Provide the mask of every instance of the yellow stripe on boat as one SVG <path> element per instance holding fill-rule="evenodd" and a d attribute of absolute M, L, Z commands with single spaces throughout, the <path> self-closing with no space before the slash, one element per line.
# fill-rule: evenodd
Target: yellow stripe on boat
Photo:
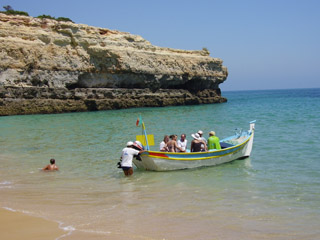
<path fill-rule="evenodd" d="M 225 154 L 213 156 L 212 155 L 207 157 L 195 158 L 184 158 L 170 157 L 169 156 L 165 157 L 158 156 L 156 155 L 152 155 L 152 153 L 158 154 L 160 153 L 164 155 L 169 152 L 151 151 L 146 152 L 149 153 L 149 157 L 154 158 L 158 158 L 172 160 L 181 161 L 185 161 L 204 160 L 209 159 L 216 158 L 233 154 L 243 149 L 246 143 L 251 139 L 252 135 L 253 134 L 251 134 L 246 141 L 238 145 L 224 149 L 213 151 L 216 152 L 222 152 L 228 150 L 230 150 L 236 148 L 240 148 L 235 151 L 229 152 Z M 188 154 L 189 155 L 204 154 L 212 153 L 210 152 L 191 152 L 186 154 Z M 187 153 L 179 153 L 171 152 L 168 154 L 173 155 L 184 155 Z"/>

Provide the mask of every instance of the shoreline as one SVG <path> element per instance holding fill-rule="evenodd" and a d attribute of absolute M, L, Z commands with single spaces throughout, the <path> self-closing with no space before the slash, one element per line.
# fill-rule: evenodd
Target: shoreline
<path fill-rule="evenodd" d="M 27 240 L 51 240 L 58 239 L 67 233 L 59 227 L 59 223 L 38 217 L 30 216 L 26 214 L 16 211 L 0 207 L 0 225 L 1 239 L 20 240 L 20 239 Z"/>

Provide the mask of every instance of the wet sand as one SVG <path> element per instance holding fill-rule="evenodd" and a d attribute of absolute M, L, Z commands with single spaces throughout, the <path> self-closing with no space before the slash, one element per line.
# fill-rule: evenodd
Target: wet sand
<path fill-rule="evenodd" d="M 53 240 L 67 233 L 60 229 L 58 223 L 49 221 L 44 219 L 30 216 L 22 213 L 10 211 L 2 208 L 0 208 L 0 239 L 5 240 Z"/>

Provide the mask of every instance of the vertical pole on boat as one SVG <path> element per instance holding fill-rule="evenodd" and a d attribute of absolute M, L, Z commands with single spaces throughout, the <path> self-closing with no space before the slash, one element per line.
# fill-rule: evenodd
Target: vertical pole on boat
<path fill-rule="evenodd" d="M 142 122 L 142 126 L 145 137 L 147 147 L 146 145 L 146 149 L 149 150 L 149 145 L 146 131 L 145 125 L 143 121 Z"/>
<path fill-rule="evenodd" d="M 255 124 L 256 120 L 254 120 L 250 122 L 250 131 L 252 132 L 255 128 Z"/>

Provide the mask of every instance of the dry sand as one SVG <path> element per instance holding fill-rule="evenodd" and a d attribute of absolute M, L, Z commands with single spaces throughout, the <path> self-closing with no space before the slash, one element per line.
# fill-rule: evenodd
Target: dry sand
<path fill-rule="evenodd" d="M 0 208 L 0 239 L 3 240 L 53 240 L 67 233 L 60 229 L 58 223 L 49 221 L 44 219 L 30 216 L 22 213 L 10 211 L 2 208 Z"/>

